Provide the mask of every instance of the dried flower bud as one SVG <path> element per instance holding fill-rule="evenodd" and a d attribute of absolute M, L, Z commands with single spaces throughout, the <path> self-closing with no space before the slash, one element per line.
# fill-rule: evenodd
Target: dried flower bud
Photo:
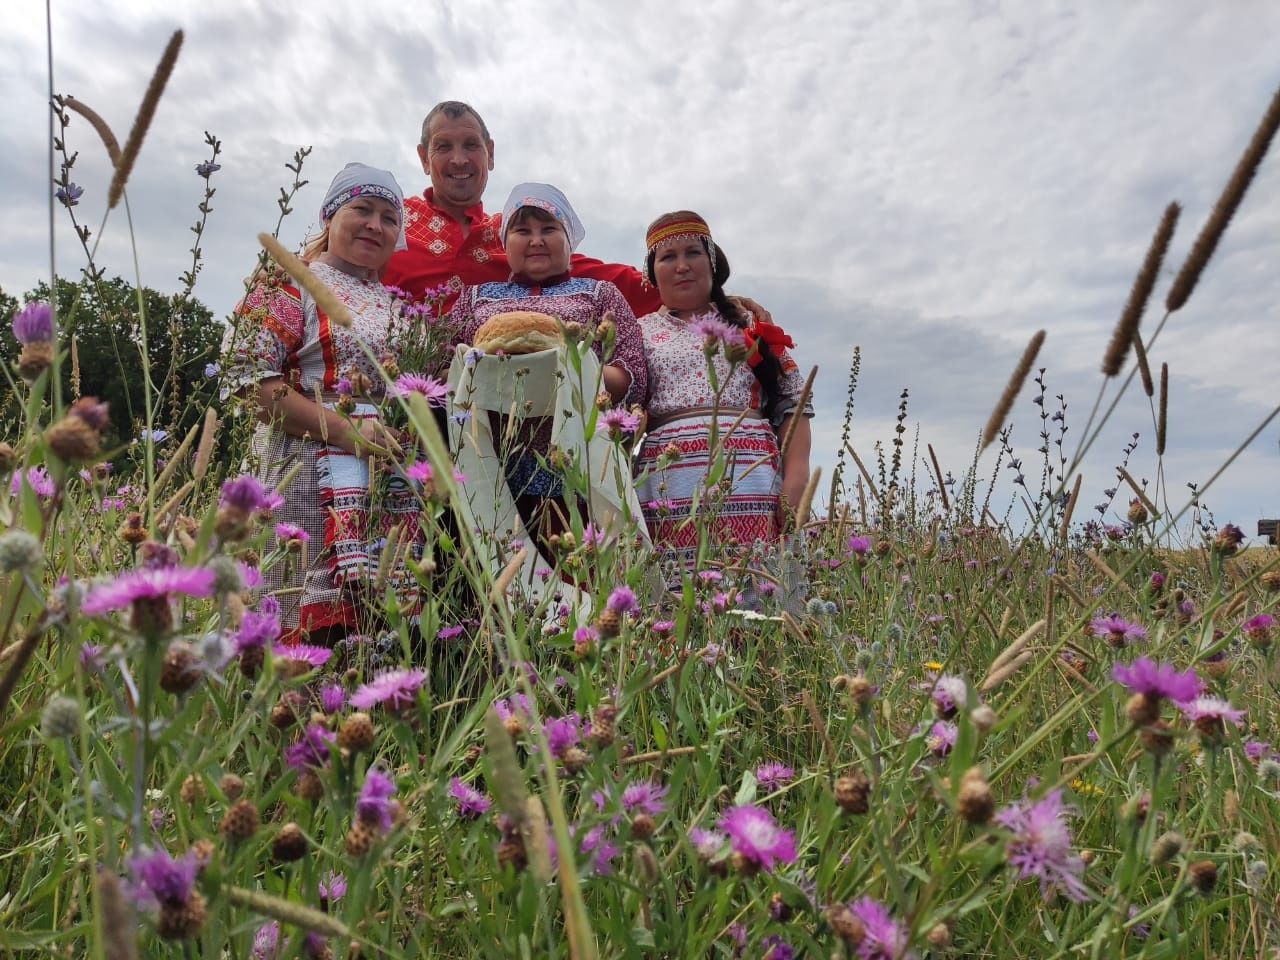
<path fill-rule="evenodd" d="M 1280 570 L 1273 570 L 1263 573 L 1260 579 L 1261 584 L 1267 592 L 1280 592 Z"/>
<path fill-rule="evenodd" d="M 194 805 L 205 797 L 204 779 L 199 775 L 193 773 L 184 778 L 179 791 L 179 797 L 185 804 Z"/>
<path fill-rule="evenodd" d="M 294 788 L 295 795 L 304 800 L 312 803 L 317 802 L 324 797 L 324 783 L 314 770 L 306 769 L 300 774 Z"/>
<path fill-rule="evenodd" d="M 1202 860 L 1191 864 L 1188 868 L 1188 878 L 1193 888 L 1202 895 L 1207 896 L 1211 893 L 1216 885 L 1218 877 L 1218 870 L 1216 864 L 1208 860 Z"/>
<path fill-rule="evenodd" d="M 258 809 L 252 800 L 245 798 L 237 801 L 227 810 L 223 817 L 219 828 L 222 835 L 228 842 L 237 842 L 249 839 L 256 833 L 260 822 Z"/>
<path fill-rule="evenodd" d="M 346 851 L 350 856 L 358 858 L 364 856 L 371 848 L 376 838 L 375 825 L 366 823 L 358 818 L 353 824 L 346 835 L 344 843 Z"/>
<path fill-rule="evenodd" d="M 43 563 L 43 549 L 39 539 L 27 531 L 14 527 L 0 534 L 0 575 L 21 571 L 29 571 L 37 569 Z"/>
<path fill-rule="evenodd" d="M 1241 831 L 1234 836 L 1232 843 L 1232 847 L 1238 852 L 1246 856 L 1261 856 L 1263 851 L 1261 844 L 1256 836 L 1250 832 Z"/>
<path fill-rule="evenodd" d="M 48 700 L 41 714 L 40 727 L 42 735 L 48 740 L 57 740 L 75 736 L 79 731 L 81 716 L 81 708 L 78 700 L 62 695 L 56 695 Z"/>
<path fill-rule="evenodd" d="M 952 933 L 948 925 L 944 921 L 934 925 L 927 934 L 926 939 L 931 948 L 937 951 L 945 951 L 952 945 Z"/>
<path fill-rule="evenodd" d="M 1149 516 L 1147 509 L 1140 498 L 1135 497 L 1130 500 L 1127 514 L 1127 518 L 1130 523 L 1136 525 L 1145 524 Z"/>
<path fill-rule="evenodd" d="M 875 687 L 863 676 L 859 675 L 849 679 L 846 687 L 852 700 L 860 710 L 864 710 L 870 705 L 875 693 Z"/>
<path fill-rule="evenodd" d="M 1154 866 L 1161 866 L 1170 862 L 1182 853 L 1186 847 L 1186 839 L 1182 834 L 1176 831 L 1167 831 L 1156 838 L 1152 845 L 1149 855 L 1150 863 Z"/>
<path fill-rule="evenodd" d="M 366 713 L 358 712 L 352 714 L 344 720 L 339 730 L 337 742 L 339 747 L 355 753 L 367 750 L 373 745 L 375 737 L 375 730 L 371 717 Z"/>
<path fill-rule="evenodd" d="M 185 641 L 175 641 L 168 649 L 163 660 L 159 681 L 160 687 L 167 692 L 176 695 L 180 695 L 190 690 L 200 678 L 199 658 L 193 647 Z"/>
<path fill-rule="evenodd" d="M 232 773 L 228 773 L 223 775 L 219 782 L 219 788 L 229 801 L 233 803 L 241 797 L 244 791 L 245 785 L 243 779 Z"/>
<path fill-rule="evenodd" d="M 862 921 L 844 903 L 829 908 L 827 912 L 827 920 L 835 933 L 847 946 L 855 948 L 862 944 L 866 937 L 866 929 Z"/>
<path fill-rule="evenodd" d="M 29 383 L 34 382 L 46 370 L 51 366 L 54 358 L 54 347 L 51 341 L 34 341 L 23 345 L 20 351 L 17 365 L 20 376 Z"/>
<path fill-rule="evenodd" d="M 68 463 L 82 463 L 95 459 L 101 451 L 101 444 L 99 432 L 78 416 L 68 415 L 45 431 L 44 438 L 50 449 L 57 457 Z"/>
<path fill-rule="evenodd" d="M 575 775 L 581 772 L 586 767 L 590 760 L 590 756 L 579 747 L 570 747 L 564 751 L 561 761 L 564 769 L 569 775 Z"/>
<path fill-rule="evenodd" d="M 1174 744 L 1174 736 L 1171 728 L 1168 723 L 1162 720 L 1157 720 L 1140 731 L 1139 740 L 1147 751 L 1158 756 L 1166 754 L 1171 750 Z"/>
<path fill-rule="evenodd" d="M 308 846 L 307 839 L 296 822 L 290 822 L 282 826 L 273 842 L 272 849 L 272 860 L 277 863 L 295 862 L 305 856 Z"/>
<path fill-rule="evenodd" d="M 1132 695 L 1126 704 L 1126 714 L 1131 723 L 1140 727 L 1146 727 L 1156 722 L 1159 718 L 1159 700 L 1140 692 Z"/>
<path fill-rule="evenodd" d="M 595 626 L 601 637 L 610 638 L 618 636 L 620 632 L 621 618 L 615 610 L 605 609 L 597 618 Z"/>
<path fill-rule="evenodd" d="M 497 852 L 497 858 L 500 865 L 505 866 L 509 864 L 518 872 L 523 871 L 528 863 L 528 857 L 524 844 L 519 835 L 515 834 L 504 838 L 499 844 Z"/>
<path fill-rule="evenodd" d="M 207 917 L 206 901 L 200 892 L 192 890 L 184 902 L 163 902 L 157 919 L 157 934 L 164 940 L 184 940 L 193 938 L 203 926 Z"/>
<path fill-rule="evenodd" d="M 970 711 L 970 719 L 975 729 L 981 734 L 987 734 L 993 729 L 998 721 L 998 716 L 992 707 L 986 704 L 981 704 Z"/>
<path fill-rule="evenodd" d="M 656 830 L 656 823 L 653 818 L 648 814 L 642 812 L 636 814 L 633 818 L 631 824 L 631 833 L 634 838 L 641 840 L 646 840 L 650 838 Z"/>
<path fill-rule="evenodd" d="M 981 769 L 975 766 L 968 769 L 962 777 L 957 797 L 957 809 L 963 819 L 970 824 L 979 825 L 989 822 L 994 813 L 995 803 L 990 787 Z"/>
<path fill-rule="evenodd" d="M 10 473 L 17 464 L 18 460 L 17 454 L 13 446 L 6 442 L 0 442 L 0 473 Z"/>
<path fill-rule="evenodd" d="M 834 790 L 836 802 L 845 813 L 859 815 L 866 814 L 869 809 L 869 799 L 870 783 L 867 777 L 860 771 L 856 771 L 852 774 L 840 777 L 836 782 Z"/>

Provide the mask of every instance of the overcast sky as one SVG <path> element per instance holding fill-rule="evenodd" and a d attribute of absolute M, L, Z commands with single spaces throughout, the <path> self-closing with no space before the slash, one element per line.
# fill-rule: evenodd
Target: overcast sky
<path fill-rule="evenodd" d="M 1164 205 L 1177 199 L 1185 211 L 1144 330 L 1156 327 L 1164 292 L 1280 80 L 1280 6 L 1270 0 L 916 3 L 898 0 L 637 2 L 325 2 L 299 6 L 252 0 L 54 2 L 55 88 L 97 108 L 124 141 L 139 99 L 170 32 L 186 29 L 183 53 L 128 186 L 144 283 L 170 292 L 189 263 L 206 129 L 225 143 L 196 296 L 224 316 L 255 256 L 255 232 L 273 227 L 285 163 L 299 146 L 312 145 L 303 194 L 281 237 L 294 244 L 314 222 L 324 183 L 353 158 L 393 169 L 408 193 L 427 186 L 414 151 L 423 114 L 439 99 L 465 99 L 483 114 L 497 143 L 486 205 L 497 209 L 514 182 L 546 179 L 564 188 L 588 227 L 585 253 L 638 264 L 647 222 L 669 208 L 702 211 L 735 267 L 730 290 L 754 296 L 796 337 L 801 366 L 818 365 L 815 459 L 829 476 L 839 446 L 850 350 L 863 349 L 851 437 L 869 464 L 877 441 L 889 443 L 901 388 L 910 388 L 909 423 L 957 476 L 971 463 L 976 437 L 1029 335 L 1043 326 L 1049 395 L 1066 394 L 1072 449 L 1101 383 L 1099 360 Z M 1280 400 L 1274 369 L 1280 346 L 1280 148 L 1269 156 L 1205 278 L 1151 351 L 1171 372 L 1169 444 L 1163 468 L 1173 506 L 1184 504 L 1186 482 L 1204 482 Z M 44 4 L 11 0 L 0 42 L 0 201 L 8 227 L 0 237 L 0 288 L 17 295 L 48 275 Z M 1259 516 L 1280 516 L 1280 424 L 1274 422 L 1205 497 L 1217 518 L 1253 533 Z M 1130 472 L 1155 481 L 1153 416 L 1145 396 L 1127 394 L 1085 464 L 1084 505 L 1101 501 L 1130 433 L 1141 433 Z M 68 136 L 84 195 L 76 211 L 97 232 L 111 171 L 93 131 L 76 118 Z M 1015 410 L 1014 443 L 1032 486 L 1038 473 L 1039 419 L 1028 388 Z M 132 274 L 127 225 L 119 209 L 106 224 L 99 261 L 112 273 Z M 64 211 L 57 211 L 59 269 L 73 274 L 82 263 Z M 979 464 L 989 476 L 995 448 Z"/>

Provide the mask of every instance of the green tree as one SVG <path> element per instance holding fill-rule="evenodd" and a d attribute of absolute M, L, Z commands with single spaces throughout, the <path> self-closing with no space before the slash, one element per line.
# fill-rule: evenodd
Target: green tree
<path fill-rule="evenodd" d="M 112 279 L 71 281 L 59 278 L 56 289 L 61 343 L 68 356 L 61 368 L 63 397 L 92 396 L 110 402 L 112 427 L 105 439 L 109 445 L 128 443 L 144 428 L 147 384 L 142 358 L 142 340 L 136 288 L 118 276 Z M 147 325 L 147 347 L 155 427 L 178 437 L 196 421 L 214 397 L 216 380 L 205 375 L 206 365 L 217 360 L 223 327 L 199 300 L 166 295 L 149 288 L 142 289 Z M 0 333 L 0 355 L 10 370 L 19 350 L 8 320 L 20 303 L 0 289 L 0 316 L 7 318 Z M 35 300 L 51 301 L 51 286 L 43 281 L 22 297 L 23 303 Z M 3 404 L 5 424 L 16 425 L 18 397 L 12 396 Z M 71 362 L 70 348 L 74 337 L 77 364 Z"/>

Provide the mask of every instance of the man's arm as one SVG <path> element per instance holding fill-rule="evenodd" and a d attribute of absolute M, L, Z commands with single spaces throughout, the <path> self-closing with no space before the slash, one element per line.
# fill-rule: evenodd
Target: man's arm
<path fill-rule="evenodd" d="M 618 288 L 630 306 L 634 315 L 640 317 L 657 311 L 662 305 L 657 289 L 648 283 L 636 268 L 623 264 L 611 264 L 576 253 L 570 260 L 570 271 L 573 276 L 608 281 Z"/>

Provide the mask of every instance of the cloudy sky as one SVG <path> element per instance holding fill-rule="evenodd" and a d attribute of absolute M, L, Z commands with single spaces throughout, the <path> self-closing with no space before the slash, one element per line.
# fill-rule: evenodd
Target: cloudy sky
<path fill-rule="evenodd" d="M 818 365 L 815 459 L 829 476 L 839 446 L 850 351 L 862 347 L 851 438 L 865 461 L 891 439 L 900 390 L 910 388 L 908 423 L 957 476 L 969 468 L 977 434 L 1030 334 L 1045 327 L 1048 395 L 1065 394 L 1072 450 L 1102 384 L 1097 366 L 1164 205 L 1177 199 L 1185 209 L 1157 295 L 1161 297 L 1280 80 L 1280 7 L 1269 0 L 1109 2 L 717 0 L 599 4 L 576 0 L 389 3 L 314 0 L 303 13 L 269 0 L 52 2 L 55 87 L 96 107 L 123 140 L 155 62 L 172 29 L 186 29 L 184 50 L 129 185 L 144 283 L 171 291 L 188 263 L 206 129 L 225 144 L 196 296 L 224 315 L 255 255 L 255 232 L 273 227 L 285 163 L 300 145 L 314 147 L 304 171 L 311 180 L 281 236 L 296 243 L 313 223 L 323 185 L 341 164 L 357 158 L 393 169 L 409 193 L 427 186 L 414 151 L 422 116 L 439 99 L 465 99 L 484 114 L 497 145 L 486 201 L 497 208 L 514 182 L 545 179 L 563 186 L 589 228 L 584 251 L 607 260 L 639 262 L 645 224 L 661 211 L 689 206 L 705 214 L 735 266 L 731 289 L 758 298 L 796 338 L 801 366 Z M 1280 148 L 1268 158 L 1230 232 L 1188 306 L 1173 317 L 1150 353 L 1171 368 L 1169 448 L 1162 466 L 1170 505 L 1182 507 L 1188 482 L 1203 483 L 1280 401 L 1274 373 L 1280 293 Z M 8 227 L 0 237 L 0 288 L 16 295 L 48 274 L 44 4 L 18 0 L 0 40 L 0 201 Z M 1216 517 L 1252 532 L 1258 517 L 1280 515 L 1280 421 L 1273 422 L 1205 497 Z M 1130 472 L 1154 482 L 1158 472 L 1150 404 L 1138 389 L 1123 397 L 1084 465 L 1084 504 L 1099 502 L 1131 433 L 1141 434 Z M 69 134 L 84 221 L 98 231 L 110 172 L 99 142 L 78 119 Z M 1027 390 L 1015 410 L 1014 444 L 1033 487 L 1039 467 L 1038 411 Z M 131 276 L 128 227 L 118 209 L 106 223 L 99 263 Z M 75 272 L 82 262 L 65 216 L 57 217 L 59 270 Z M 1153 305 L 1143 326 L 1150 333 L 1162 314 Z M 990 475 L 995 448 L 978 465 Z"/>

